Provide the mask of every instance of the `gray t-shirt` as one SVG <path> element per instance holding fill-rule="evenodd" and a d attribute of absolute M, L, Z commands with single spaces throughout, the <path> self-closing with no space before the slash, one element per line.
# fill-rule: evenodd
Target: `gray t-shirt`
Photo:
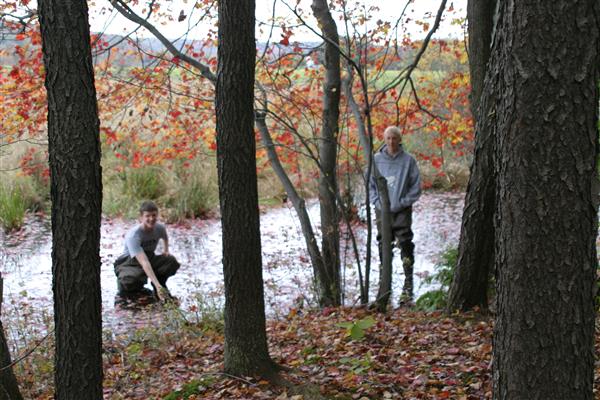
<path fill-rule="evenodd" d="M 156 249 L 160 239 L 167 240 L 167 234 L 165 226 L 160 223 L 156 223 L 153 230 L 149 231 L 145 231 L 141 225 L 138 225 L 128 231 L 125 237 L 124 255 L 133 257 L 142 251 L 149 253 L 153 253 Z"/>

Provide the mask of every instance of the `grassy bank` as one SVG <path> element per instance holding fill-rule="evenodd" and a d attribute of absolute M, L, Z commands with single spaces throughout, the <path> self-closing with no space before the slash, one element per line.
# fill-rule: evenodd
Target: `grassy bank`
<path fill-rule="evenodd" d="M 136 218 L 138 205 L 144 200 L 149 199 L 156 201 L 165 220 L 172 222 L 188 218 L 199 218 L 218 209 L 218 194 L 217 173 L 214 159 L 209 158 L 195 162 L 189 166 L 168 168 L 157 166 L 145 166 L 140 168 L 120 169 L 114 160 L 103 160 L 103 213 L 108 217 L 122 216 L 128 218 Z M 5 231 L 18 230 L 23 224 L 26 213 L 49 209 L 49 183 L 34 176 L 27 176 L 14 171 L 0 173 L 0 223 Z M 433 168 L 429 163 L 420 163 L 423 184 L 426 189 L 445 190 L 465 188 L 468 177 L 468 168 L 464 160 L 453 160 L 445 165 L 443 171 Z M 268 166 L 258 175 L 259 203 L 268 206 L 280 204 L 286 195 L 279 181 Z M 308 198 L 316 196 L 316 179 L 299 183 L 298 191 Z M 360 186 L 360 180 L 356 174 L 350 180 Z M 350 187 L 357 193 L 364 193 L 364 188 Z M 347 178 L 341 177 L 340 182 L 345 189 Z"/>

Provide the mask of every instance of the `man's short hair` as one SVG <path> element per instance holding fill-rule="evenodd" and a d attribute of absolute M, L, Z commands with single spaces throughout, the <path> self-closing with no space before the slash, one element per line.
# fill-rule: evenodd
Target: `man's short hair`
<path fill-rule="evenodd" d="M 152 201 L 146 201 L 142 202 L 139 209 L 140 215 L 144 213 L 145 212 L 158 212 L 158 208 L 156 204 Z"/>
<path fill-rule="evenodd" d="M 402 133 L 400 129 L 396 126 L 388 126 L 384 131 L 384 135 L 389 132 L 390 133 L 395 135 L 396 137 L 401 138 Z"/>

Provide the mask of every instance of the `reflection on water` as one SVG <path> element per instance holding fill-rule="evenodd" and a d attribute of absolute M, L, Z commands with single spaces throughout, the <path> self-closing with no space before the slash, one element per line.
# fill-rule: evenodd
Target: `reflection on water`
<path fill-rule="evenodd" d="M 314 304 L 310 288 L 312 271 L 299 224 L 292 208 L 284 207 L 268 210 L 261 215 L 261 227 L 265 290 L 265 299 L 269 315 L 276 316 L 283 313 L 301 297 L 306 305 Z M 4 293 L 4 307 L 18 307 L 25 302 L 32 305 L 39 311 L 52 312 L 51 239 L 48 219 L 42 216 L 31 216 L 22 230 L 15 234 L 0 236 L 2 247 L 0 251 L 1 272 L 5 280 Z M 167 282 L 173 294 L 181 299 L 181 309 L 187 310 L 198 293 L 221 302 L 223 289 L 220 221 L 215 220 L 193 220 L 183 224 L 169 225 L 170 250 L 182 264 L 179 272 Z M 457 245 L 463 198 L 463 193 L 425 193 L 414 208 L 413 223 L 416 247 L 415 273 L 415 287 L 418 295 L 427 289 L 420 286 L 421 275 L 432 271 L 438 255 L 449 245 Z M 140 323 L 139 315 L 115 309 L 116 281 L 113 271 L 112 262 L 122 250 L 123 235 L 136 221 L 103 220 L 101 234 L 101 284 L 104 326 L 110 330 L 123 332 Z M 357 275 L 351 243 L 342 244 L 342 264 L 347 266 L 344 272 L 346 305 L 358 302 Z M 394 257 L 393 289 L 397 299 L 403 280 L 400 255 Z M 376 242 L 372 242 L 371 284 L 373 296 L 377 288 L 378 259 Z M 361 250 L 365 250 L 366 227 L 359 227 L 355 233 Z M 319 218 L 318 205 L 312 202 L 308 209 L 314 224 Z"/>

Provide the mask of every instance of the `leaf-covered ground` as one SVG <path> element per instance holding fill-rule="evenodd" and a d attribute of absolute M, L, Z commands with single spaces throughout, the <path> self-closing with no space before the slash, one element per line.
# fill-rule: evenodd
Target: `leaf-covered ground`
<path fill-rule="evenodd" d="M 267 323 L 271 355 L 278 362 L 292 370 L 281 375 L 289 381 L 300 386 L 311 385 L 313 393 L 319 392 L 327 399 L 446 399 L 477 399 L 490 397 L 491 322 L 488 318 L 473 314 L 450 318 L 440 313 L 427 314 L 400 309 L 383 316 L 358 309 L 329 309 L 324 311 L 304 312 L 294 310 L 284 319 Z M 306 391 L 272 385 L 266 381 L 248 377 L 231 377 L 222 374 L 223 337 L 217 323 L 203 329 L 198 325 L 187 325 L 164 318 L 162 327 L 142 330 L 133 335 L 105 340 L 105 399 L 288 399 L 315 398 Z M 42 377 L 33 375 L 38 367 L 23 370 L 20 379 L 24 388 L 30 387 L 25 395 L 41 399 L 52 399 L 51 372 L 47 371 Z M 364 337 L 354 340 L 349 335 L 349 327 L 369 315 L 373 316 L 376 324 L 364 330 Z"/>
<path fill-rule="evenodd" d="M 280 375 L 294 386 L 274 385 L 267 381 L 251 377 L 235 377 L 222 374 L 223 337 L 221 321 L 206 319 L 197 325 L 178 318 L 176 310 L 165 311 L 156 306 L 153 311 L 163 316 L 155 328 L 144 328 L 123 336 L 105 338 L 104 399 L 295 399 L 359 399 L 491 399 L 491 353 L 492 317 L 471 313 L 448 317 L 442 313 L 426 313 L 399 308 L 385 315 L 371 313 L 363 309 L 331 309 L 309 312 L 293 310 L 285 319 L 267 322 L 271 355 L 276 361 L 291 370 Z M 25 398 L 52 399 L 52 349 L 44 345 L 18 364 L 17 373 Z M 359 321 L 368 319 L 374 318 L 374 325 L 358 333 L 365 335 L 360 339 L 352 339 L 348 332 Z M 598 400 L 600 383 L 600 365 L 596 365 L 595 392 Z M 596 336 L 596 353 L 600 348 L 600 336 Z"/>

